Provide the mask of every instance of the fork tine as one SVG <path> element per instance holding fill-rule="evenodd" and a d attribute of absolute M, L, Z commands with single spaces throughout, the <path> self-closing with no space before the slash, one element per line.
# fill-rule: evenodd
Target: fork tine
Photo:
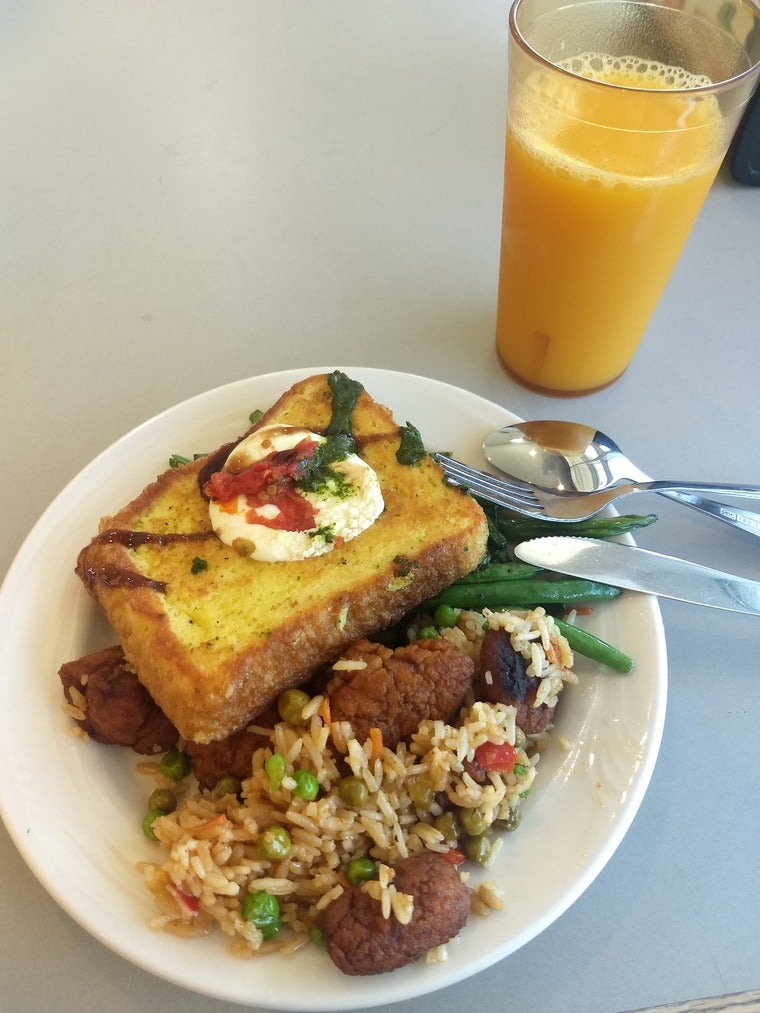
<path fill-rule="evenodd" d="M 492 485 L 473 479 L 466 480 L 460 477 L 448 477 L 450 483 L 465 488 L 469 492 L 483 499 L 514 512 L 529 516 L 534 516 L 541 513 L 540 509 L 524 504 L 517 503 L 508 495 L 501 492 Z"/>
<path fill-rule="evenodd" d="M 527 502 L 537 502 L 534 490 L 528 484 L 517 481 L 512 482 L 503 477 L 499 477 L 478 469 L 442 454 L 433 454 L 435 458 L 445 471 L 453 477 L 461 476 L 473 481 L 481 481 L 507 493 Z"/>
<path fill-rule="evenodd" d="M 460 476 L 449 476 L 449 482 L 467 489 L 471 493 L 483 499 L 517 513 L 528 516 L 542 516 L 542 509 L 529 502 L 518 502 L 512 495 L 499 490 L 495 484 L 474 478 L 465 479 Z"/>
<path fill-rule="evenodd" d="M 460 476 L 469 481 L 481 483 L 484 488 L 492 489 L 514 501 L 529 506 L 540 506 L 534 491 L 530 486 L 517 482 L 512 482 L 454 460 L 450 460 L 448 464 L 449 473 L 453 476 Z"/>
<path fill-rule="evenodd" d="M 523 515 L 534 516 L 543 514 L 543 507 L 536 499 L 532 491 L 527 487 L 513 485 L 487 473 L 463 464 L 451 458 L 436 453 L 435 457 L 449 480 L 465 487 L 473 493 L 491 502 Z"/>
<path fill-rule="evenodd" d="M 508 502 L 527 508 L 538 510 L 543 509 L 531 492 L 502 485 L 499 479 L 484 473 L 480 475 L 472 471 L 466 472 L 450 469 L 449 474 L 451 478 L 457 480 L 471 488 L 478 487 L 486 493 L 492 493 L 499 496 Z"/>

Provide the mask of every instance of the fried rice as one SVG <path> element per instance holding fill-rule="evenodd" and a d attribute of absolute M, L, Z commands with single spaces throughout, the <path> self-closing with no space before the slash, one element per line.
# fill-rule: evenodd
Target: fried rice
<path fill-rule="evenodd" d="M 528 737 L 515 725 L 516 708 L 467 698 L 455 722 L 424 720 L 413 735 L 391 750 L 374 736 L 363 743 L 354 738 L 349 723 L 330 720 L 328 695 L 313 696 L 302 710 L 300 725 L 278 722 L 274 728 L 254 728 L 269 741 L 254 752 L 250 776 L 242 782 L 240 793 L 216 797 L 212 791 L 191 792 L 172 813 L 156 817 L 152 828 L 162 853 L 160 860 L 142 865 L 146 886 L 156 899 L 159 912 L 151 922 L 152 928 L 191 936 L 219 930 L 228 937 L 233 952 L 241 957 L 297 949 L 316 937 L 316 915 L 346 889 L 348 863 L 366 857 L 376 863 L 376 876 L 361 885 L 380 905 L 384 916 L 407 924 L 414 912 L 414 898 L 394 889 L 393 865 L 424 848 L 451 857 L 457 846 L 440 818 L 454 807 L 474 818 L 493 842 L 488 861 L 494 858 L 504 838 L 497 829 L 517 827 L 524 802 L 533 785 L 546 736 Z M 540 679 L 536 704 L 555 705 L 566 682 L 574 682 L 572 650 L 541 607 L 523 612 L 461 612 L 456 626 L 440 631 L 453 645 L 477 658 L 485 628 L 507 630 L 514 649 L 525 658 L 527 675 Z M 265 939 L 262 931 L 242 914 L 246 896 L 263 890 L 278 899 L 283 930 L 273 939 Z M 515 746 L 515 766 L 509 773 L 488 772 L 482 784 L 467 771 L 479 746 L 487 742 Z M 290 850 L 275 861 L 261 856 L 261 832 L 273 827 L 286 829 Z M 484 883 L 472 890 L 471 910 L 482 915 L 503 905 L 494 884 Z M 360 804 L 346 804 L 338 788 L 348 771 L 366 787 Z M 296 774 L 308 770 L 320 784 L 315 799 L 299 798 Z M 275 753 L 282 757 L 281 777 L 273 781 L 267 762 Z M 429 960 L 445 959 L 445 948 L 438 947 Z M 346 668 L 338 658 L 334 667 L 338 673 Z"/>

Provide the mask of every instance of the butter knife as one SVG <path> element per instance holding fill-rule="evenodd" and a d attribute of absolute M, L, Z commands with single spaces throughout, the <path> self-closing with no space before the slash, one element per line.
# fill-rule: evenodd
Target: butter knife
<path fill-rule="evenodd" d="M 576 536 L 546 536 L 522 542 L 515 546 L 514 553 L 521 561 L 573 576 L 600 581 L 620 587 L 720 609 L 760 615 L 760 582 L 740 577 L 675 557 L 629 545 Z"/>

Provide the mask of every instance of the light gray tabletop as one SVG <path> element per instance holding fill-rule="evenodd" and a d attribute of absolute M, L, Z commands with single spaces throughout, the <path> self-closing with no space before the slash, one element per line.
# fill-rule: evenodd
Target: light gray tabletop
<path fill-rule="evenodd" d="M 0 571 L 4 573 L 36 518 L 84 464 L 133 426 L 187 397 L 232 380 L 296 366 L 349 365 L 387 367 L 451 382 L 499 403 L 525 418 L 566 417 L 600 427 L 654 477 L 760 482 L 758 435 L 760 193 L 719 177 L 634 363 L 616 386 L 583 400 L 546 399 L 519 388 L 499 370 L 493 349 L 505 94 L 506 5 L 492 0 L 350 2 L 151 0 L 92 4 L 46 0 L 2 0 L 0 4 L 0 406 L 4 495 Z M 525 947 L 484 972 L 441 992 L 392 1007 L 400 1013 L 451 1013 L 467 1008 L 603 1013 L 757 988 L 760 983 L 760 794 L 757 789 L 760 619 L 662 602 L 669 657 L 669 703 L 661 754 L 648 792 L 630 831 L 601 874 L 566 913 Z M 0 828 L 0 1006 L 15 1013 L 101 1008 L 111 1013 L 223 1011 L 237 1009 L 160 981 L 115 955 L 54 904 Z M 639 543 L 760 579 L 760 542 L 671 502 L 647 497 L 635 504 L 660 515 Z"/>

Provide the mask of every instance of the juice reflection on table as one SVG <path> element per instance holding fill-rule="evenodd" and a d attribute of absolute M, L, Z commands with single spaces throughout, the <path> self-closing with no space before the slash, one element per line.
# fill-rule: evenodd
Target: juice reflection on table
<path fill-rule="evenodd" d="M 496 349 L 505 367 L 529 386 L 555 393 L 577 393 L 597 389 L 614 381 L 629 364 L 721 162 L 723 123 L 714 95 L 664 91 L 710 83 L 656 63 L 589 54 L 571 61 L 569 68 L 582 77 L 628 87 L 611 88 L 554 72 L 536 70 L 519 86 L 511 104 L 506 143 L 505 183 Z"/>

